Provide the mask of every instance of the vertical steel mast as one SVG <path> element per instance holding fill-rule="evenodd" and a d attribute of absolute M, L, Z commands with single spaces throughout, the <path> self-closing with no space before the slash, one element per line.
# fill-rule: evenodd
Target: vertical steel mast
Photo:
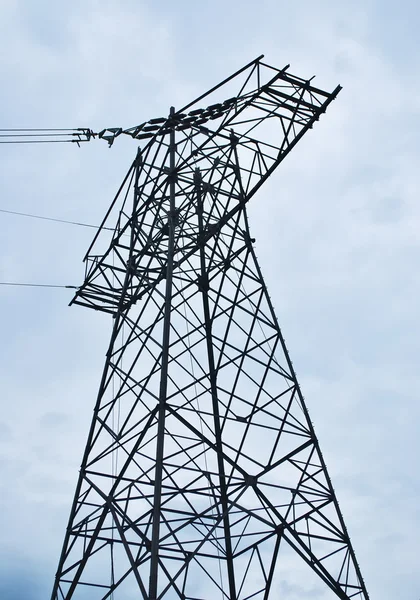
<path fill-rule="evenodd" d="M 269 66 L 260 57 L 182 109 L 127 130 L 113 128 L 98 134 L 111 144 L 122 133 L 141 141 L 139 150 L 86 256 L 86 277 L 72 302 L 113 315 L 113 330 L 52 594 L 52 600 L 128 600 L 132 598 L 198 600 L 266 600 L 279 597 L 277 576 L 284 553 L 316 575 L 320 587 L 332 598 L 365 600 L 369 599 L 331 482 L 255 253 L 245 208 L 251 198 L 338 94 L 340 86 L 330 93 L 314 87 L 311 82 Z"/>

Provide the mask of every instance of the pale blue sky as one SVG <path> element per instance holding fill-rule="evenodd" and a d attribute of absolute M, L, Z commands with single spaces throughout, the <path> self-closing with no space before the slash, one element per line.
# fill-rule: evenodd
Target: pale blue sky
<path fill-rule="evenodd" d="M 292 72 L 305 78 L 317 74 L 317 84 L 330 90 L 340 83 L 344 88 L 327 113 L 279 169 L 250 208 L 250 218 L 260 262 L 308 404 L 358 558 L 372 600 L 418 600 L 420 595 L 419 542 L 420 536 L 419 409 L 420 379 L 418 368 L 420 348 L 419 283 L 420 242 L 419 173 L 420 104 L 418 27 L 420 12 L 415 2 L 284 2 L 274 1 L 155 2 L 78 0 L 67 4 L 28 0 L 3 0 L 0 6 L 1 127 L 86 127 L 129 126 L 167 113 L 169 105 L 180 106 L 263 52 L 268 63 L 281 67 L 290 62 Z M 110 330 L 108 318 L 68 305 L 71 291 L 0 287 L 1 343 L 0 493 L 0 599 L 45 600 L 51 588 Z M 134 142 L 117 140 L 111 151 L 99 140 L 83 146 L 1 146 L 1 208 L 98 223 L 136 150 Z M 91 239 L 91 230 L 1 214 L 0 280 L 78 285 L 83 277 L 82 257 Z M 280 591 L 286 600 L 295 600 L 301 592 L 292 576 Z"/>

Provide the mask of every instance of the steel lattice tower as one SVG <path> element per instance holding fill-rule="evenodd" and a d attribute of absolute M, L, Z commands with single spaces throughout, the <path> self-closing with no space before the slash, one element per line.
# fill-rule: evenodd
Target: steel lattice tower
<path fill-rule="evenodd" d="M 260 57 L 181 110 L 125 131 L 110 128 L 98 134 L 111 143 L 122 132 L 142 141 L 136 157 L 87 254 L 85 280 L 72 302 L 113 314 L 112 333 L 52 596 L 53 600 L 115 599 L 266 600 L 279 597 L 272 583 L 283 546 L 291 548 L 338 598 L 366 600 L 368 596 L 312 425 L 254 251 L 246 213 L 247 203 L 342 89 L 338 86 L 331 94 L 316 88 L 308 81 L 264 64 Z M 111 234 L 106 227 L 118 221 Z"/>

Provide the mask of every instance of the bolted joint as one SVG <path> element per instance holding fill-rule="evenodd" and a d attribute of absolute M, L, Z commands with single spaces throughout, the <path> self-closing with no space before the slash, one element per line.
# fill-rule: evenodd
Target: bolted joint
<path fill-rule="evenodd" d="M 151 550 L 151 540 L 149 539 L 145 539 L 144 542 L 145 547 L 148 552 L 152 551 Z"/>
<path fill-rule="evenodd" d="M 196 241 L 198 248 L 204 248 L 206 244 L 207 238 L 205 233 L 203 232 L 202 232 L 197 235 Z"/>
<path fill-rule="evenodd" d="M 246 474 L 244 478 L 246 485 L 249 486 L 254 487 L 257 483 L 257 476 L 250 475 Z"/>
<path fill-rule="evenodd" d="M 164 166 L 163 171 L 167 176 L 169 182 L 176 183 L 178 180 L 178 171 L 176 167 L 175 166 L 172 170 L 170 167 L 165 167 Z"/>
<path fill-rule="evenodd" d="M 227 258 L 226 257 L 223 264 L 224 264 L 223 268 L 225 272 L 231 267 L 231 260 Z"/>
<path fill-rule="evenodd" d="M 174 227 L 179 225 L 179 218 L 180 210 L 177 208 L 175 208 L 175 209 L 168 212 L 168 220 L 171 221 Z"/>
<path fill-rule="evenodd" d="M 209 281 L 207 273 L 204 274 L 199 276 L 197 282 L 198 287 L 200 291 L 204 292 L 208 291 L 210 287 L 209 285 Z"/>
<path fill-rule="evenodd" d="M 193 180 L 194 180 L 195 185 L 199 186 L 200 185 L 202 181 L 202 177 L 201 172 L 199 168 L 196 168 L 194 172 Z"/>
<path fill-rule="evenodd" d="M 135 275 L 137 271 L 136 266 L 135 258 L 131 257 L 126 262 L 126 269 L 129 274 L 134 275 Z"/>
<path fill-rule="evenodd" d="M 242 231 L 244 238 L 245 243 L 249 246 L 254 243 L 255 243 L 256 239 L 255 238 L 251 238 L 249 234 L 246 230 L 242 230 Z"/>
<path fill-rule="evenodd" d="M 203 187 L 203 191 L 206 193 L 214 193 L 214 187 L 212 184 L 203 181 L 202 185 Z"/>
<path fill-rule="evenodd" d="M 206 230 L 207 234 L 211 236 L 215 234 L 218 230 L 219 226 L 218 223 L 214 223 L 212 224 L 208 224 L 206 228 Z"/>
<path fill-rule="evenodd" d="M 171 210 L 167 212 L 167 222 L 162 225 L 161 229 L 162 235 L 167 236 L 169 235 L 169 229 L 171 225 L 174 228 L 178 226 L 179 224 L 179 216 L 180 212 L 179 209 L 175 208 L 174 210 Z"/>

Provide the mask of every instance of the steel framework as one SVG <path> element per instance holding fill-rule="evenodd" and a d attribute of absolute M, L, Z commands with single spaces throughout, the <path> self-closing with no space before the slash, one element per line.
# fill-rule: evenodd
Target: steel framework
<path fill-rule="evenodd" d="M 111 143 L 120 133 L 144 140 L 87 254 L 85 280 L 73 299 L 74 303 L 113 314 L 111 339 L 52 594 L 52 600 L 157 598 L 246 600 L 279 597 L 273 582 L 283 546 L 291 548 L 338 598 L 366 600 L 368 596 L 312 425 L 254 251 L 245 205 L 341 90 L 339 86 L 330 94 L 314 87 L 311 82 L 266 65 L 260 57 L 181 110 L 125 131 L 115 128 L 97 134 Z M 118 220 L 111 233 L 106 226 Z"/>

